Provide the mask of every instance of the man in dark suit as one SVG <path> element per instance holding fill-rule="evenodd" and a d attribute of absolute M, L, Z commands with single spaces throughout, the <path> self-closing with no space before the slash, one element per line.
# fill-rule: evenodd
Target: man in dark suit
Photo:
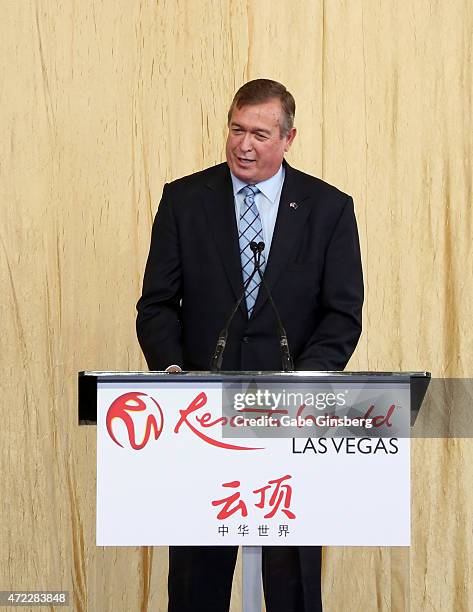
<path fill-rule="evenodd" d="M 285 327 L 296 370 L 343 370 L 360 336 L 363 289 L 359 244 L 352 198 L 322 181 L 294 169 L 283 159 L 297 134 L 293 124 L 296 103 L 284 86 L 271 80 L 259 79 L 245 84 L 235 95 L 228 115 L 227 162 L 167 184 L 156 216 L 137 319 L 138 336 L 150 370 L 208 370 L 218 335 L 253 267 L 250 242 L 265 242 L 261 263 L 265 277 Z M 170 547 L 169 606 L 170 612 L 222 612 L 228 609 L 237 549 L 225 547 Z M 321 550 L 317 547 L 267 547 L 263 553 L 263 577 L 267 612 L 304 612 L 321 610 L 320 575 Z M 228 371 L 281 370 L 279 342 L 273 311 L 259 280 L 252 280 L 230 329 L 222 369 Z"/>

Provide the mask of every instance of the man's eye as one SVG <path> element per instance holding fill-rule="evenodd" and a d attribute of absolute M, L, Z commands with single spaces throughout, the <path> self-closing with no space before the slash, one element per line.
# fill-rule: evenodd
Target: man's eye
<path fill-rule="evenodd" d="M 232 132 L 235 134 L 239 134 L 243 131 L 239 128 L 232 128 Z"/>
<path fill-rule="evenodd" d="M 268 139 L 266 138 L 268 137 L 264 134 L 256 133 L 255 135 L 258 140 L 261 141 Z"/>

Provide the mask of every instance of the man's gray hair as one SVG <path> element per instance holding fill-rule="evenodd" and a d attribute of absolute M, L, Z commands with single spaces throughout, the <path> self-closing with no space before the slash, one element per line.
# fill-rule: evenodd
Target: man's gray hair
<path fill-rule="evenodd" d="M 246 105 L 251 105 L 263 103 L 273 99 L 279 99 L 282 109 L 283 119 L 280 131 L 282 138 L 287 135 L 292 128 L 294 123 L 295 111 L 295 102 L 294 98 L 284 85 L 276 81 L 268 79 L 255 79 L 244 84 L 236 93 L 231 104 L 228 114 L 228 126 L 230 123 L 232 115 L 235 108 L 240 108 Z"/>

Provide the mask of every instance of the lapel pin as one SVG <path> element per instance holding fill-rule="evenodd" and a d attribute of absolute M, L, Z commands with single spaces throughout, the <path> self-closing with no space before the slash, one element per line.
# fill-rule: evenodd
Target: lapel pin
<path fill-rule="evenodd" d="M 295 210 L 298 208 L 298 204 L 294 202 L 291 202 L 289 205 L 289 207 Z"/>

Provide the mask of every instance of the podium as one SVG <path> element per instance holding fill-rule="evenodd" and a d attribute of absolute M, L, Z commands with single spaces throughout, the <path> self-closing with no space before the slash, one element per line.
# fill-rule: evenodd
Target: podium
<path fill-rule="evenodd" d="M 243 606 L 247 611 L 261 608 L 260 549 L 261 545 L 406 546 L 410 545 L 410 427 L 414 422 L 431 376 L 426 372 L 397 373 L 341 372 L 185 372 L 174 374 L 159 372 L 80 372 L 79 377 L 79 424 L 97 424 L 97 546 L 243 545 Z"/>

